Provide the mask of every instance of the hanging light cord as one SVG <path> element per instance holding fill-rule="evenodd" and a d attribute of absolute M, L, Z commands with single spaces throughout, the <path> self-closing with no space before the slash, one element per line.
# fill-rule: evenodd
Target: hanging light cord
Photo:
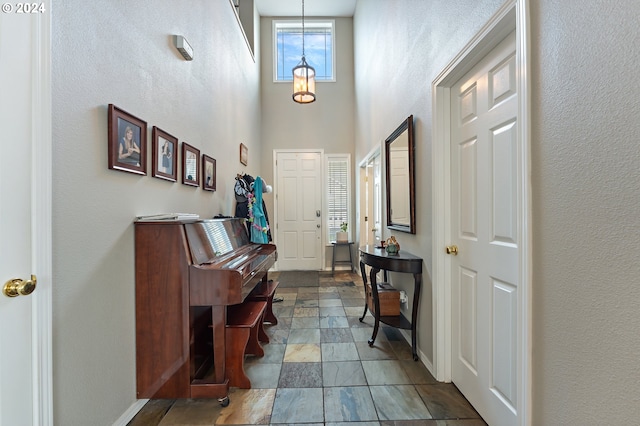
<path fill-rule="evenodd" d="M 305 45 L 304 40 L 305 36 L 304 17 L 304 0 L 302 0 L 302 55 L 304 59 L 305 53 Z"/>

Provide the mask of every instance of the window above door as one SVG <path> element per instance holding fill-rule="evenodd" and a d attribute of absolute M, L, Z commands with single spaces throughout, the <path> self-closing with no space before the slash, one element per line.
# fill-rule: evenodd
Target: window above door
<path fill-rule="evenodd" d="M 304 26 L 304 47 L 306 62 L 316 70 L 316 81 L 335 82 L 335 39 L 334 34 L 335 20 L 309 20 L 305 19 Z M 273 20 L 273 28 L 274 82 L 289 82 L 293 81 L 292 70 L 300 61 L 302 56 L 302 21 L 279 21 Z"/>

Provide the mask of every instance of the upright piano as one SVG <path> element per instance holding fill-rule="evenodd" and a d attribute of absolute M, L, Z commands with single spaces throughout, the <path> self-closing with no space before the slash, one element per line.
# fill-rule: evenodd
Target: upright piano
<path fill-rule="evenodd" d="M 136 315 L 136 348 L 137 398 L 227 398 L 229 382 L 225 369 L 225 328 L 228 306 L 241 304 L 254 289 L 268 283 L 267 272 L 277 259 L 276 245 L 251 243 L 242 219 L 222 219 L 178 221 L 135 221 Z"/>

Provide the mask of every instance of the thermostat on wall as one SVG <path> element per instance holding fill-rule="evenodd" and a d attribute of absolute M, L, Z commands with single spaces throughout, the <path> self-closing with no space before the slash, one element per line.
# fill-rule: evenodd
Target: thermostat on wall
<path fill-rule="evenodd" d="M 189 61 L 193 60 L 193 49 L 184 37 L 179 35 L 175 35 L 174 38 L 175 45 L 177 49 L 185 59 Z"/>

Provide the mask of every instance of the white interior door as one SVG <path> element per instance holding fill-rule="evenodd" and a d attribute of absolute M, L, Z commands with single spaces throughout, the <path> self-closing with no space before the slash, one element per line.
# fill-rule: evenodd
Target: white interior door
<path fill-rule="evenodd" d="M 360 224 L 361 222 L 360 245 L 378 245 L 381 238 L 381 179 L 380 152 L 378 149 L 373 155 L 368 158 L 361 168 L 361 173 L 362 177 L 361 182 L 362 191 L 361 203 L 362 201 Z"/>
<path fill-rule="evenodd" d="M 508 36 L 470 71 L 451 88 L 451 230 L 452 244 L 458 246 L 458 255 L 451 258 L 452 324 L 452 380 L 490 425 L 518 425 L 518 372 L 523 364 L 518 351 L 519 333 L 519 257 L 521 250 L 518 233 L 519 203 L 518 177 L 519 173 L 517 126 L 516 53 L 514 32 Z"/>
<path fill-rule="evenodd" d="M 49 38 L 50 16 L 48 10 L 32 15 L 18 14 L 13 3 L 6 3 L 0 16 L 0 125 L 3 140 L 0 161 L 0 265 L 2 292 L 0 296 L 0 401 L 0 426 L 52 424 L 50 363 L 51 359 L 50 332 L 51 304 L 49 283 L 51 278 L 50 220 L 51 114 L 50 103 Z M 28 293 L 33 289 L 31 274 L 36 276 L 35 291 Z M 15 297 L 6 296 L 16 291 L 21 292 Z M 5 285 L 14 279 L 11 290 Z"/>
<path fill-rule="evenodd" d="M 371 159 L 371 174 L 373 179 L 372 192 L 372 196 L 373 200 L 372 205 L 372 210 L 373 222 L 370 230 L 373 236 L 372 244 L 378 245 L 382 237 L 382 190 L 381 157 L 379 151 L 378 154 Z"/>
<path fill-rule="evenodd" d="M 322 270 L 322 234 L 323 230 L 322 209 L 322 157 L 320 152 L 276 152 L 276 185 L 275 190 L 277 210 L 276 223 L 276 242 L 278 249 L 278 270 Z"/>

